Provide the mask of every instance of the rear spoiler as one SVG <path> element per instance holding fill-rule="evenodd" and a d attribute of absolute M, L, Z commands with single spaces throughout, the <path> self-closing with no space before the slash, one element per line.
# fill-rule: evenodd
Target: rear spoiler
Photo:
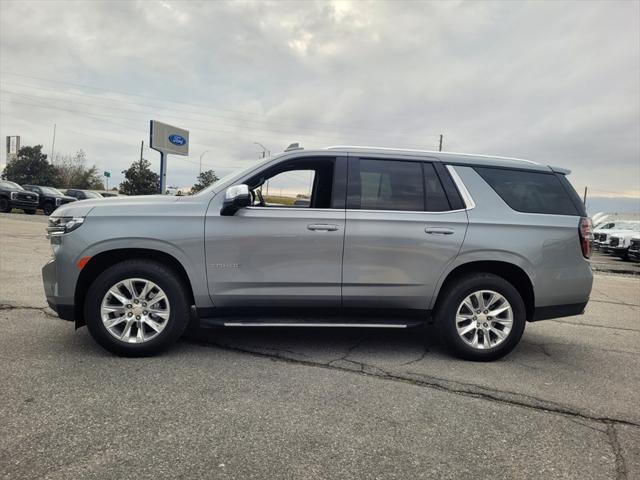
<path fill-rule="evenodd" d="M 549 167 L 553 172 L 558 173 L 565 175 L 567 175 L 571 174 L 571 170 L 565 168 L 550 166 Z"/>

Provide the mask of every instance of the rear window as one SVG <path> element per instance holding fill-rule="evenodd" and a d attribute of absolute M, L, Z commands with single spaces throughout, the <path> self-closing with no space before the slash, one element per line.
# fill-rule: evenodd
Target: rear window
<path fill-rule="evenodd" d="M 552 173 L 535 172 L 484 167 L 475 167 L 476 172 L 493 188 L 509 207 L 519 212 L 566 215 L 581 215 L 571 198 L 570 194 L 557 176 Z"/>

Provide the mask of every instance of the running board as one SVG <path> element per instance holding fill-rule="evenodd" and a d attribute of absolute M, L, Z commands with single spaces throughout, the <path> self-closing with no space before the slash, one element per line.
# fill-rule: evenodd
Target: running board
<path fill-rule="evenodd" d="M 335 328 L 406 328 L 412 325 L 406 324 L 395 324 L 373 323 L 334 323 L 330 322 L 322 323 L 301 323 L 279 322 L 275 323 L 247 322 L 225 322 L 222 324 L 226 327 L 301 327 L 320 328 L 324 327 Z"/>
<path fill-rule="evenodd" d="M 260 328 L 265 327 L 269 328 L 274 327 L 309 328 L 374 328 L 403 329 L 423 325 L 425 321 L 395 321 L 391 319 L 376 321 L 352 321 L 348 322 L 342 321 L 320 321 L 311 318 L 307 321 L 300 319 L 259 318 L 233 317 L 207 317 L 198 319 L 201 327 L 255 327 Z"/>

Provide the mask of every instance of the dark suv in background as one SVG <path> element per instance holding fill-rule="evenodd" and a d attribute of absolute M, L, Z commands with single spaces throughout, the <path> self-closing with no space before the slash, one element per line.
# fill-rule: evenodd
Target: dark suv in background
<path fill-rule="evenodd" d="M 24 189 L 38 194 L 39 200 L 38 208 L 42 209 L 46 215 L 50 215 L 55 209 L 64 204 L 76 201 L 75 197 L 66 196 L 61 192 L 55 188 L 51 187 L 32 185 L 23 185 Z"/>
<path fill-rule="evenodd" d="M 67 189 L 65 194 L 78 200 L 96 199 L 105 198 L 100 194 L 90 190 L 72 189 Z"/>
<path fill-rule="evenodd" d="M 10 212 L 13 208 L 21 209 L 28 214 L 34 214 L 38 207 L 38 194 L 36 193 L 26 191 L 19 185 L 17 183 L 5 180 L 0 180 L 0 212 Z"/>

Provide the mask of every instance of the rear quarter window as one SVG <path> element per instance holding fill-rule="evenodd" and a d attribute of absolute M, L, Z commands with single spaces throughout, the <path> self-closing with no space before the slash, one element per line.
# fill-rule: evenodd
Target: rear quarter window
<path fill-rule="evenodd" d="M 486 167 L 475 167 L 476 172 L 493 188 L 509 207 L 518 212 L 564 215 L 581 215 L 565 186 L 561 180 L 553 173 L 535 172 Z M 573 188 L 569 185 L 574 194 Z"/>

